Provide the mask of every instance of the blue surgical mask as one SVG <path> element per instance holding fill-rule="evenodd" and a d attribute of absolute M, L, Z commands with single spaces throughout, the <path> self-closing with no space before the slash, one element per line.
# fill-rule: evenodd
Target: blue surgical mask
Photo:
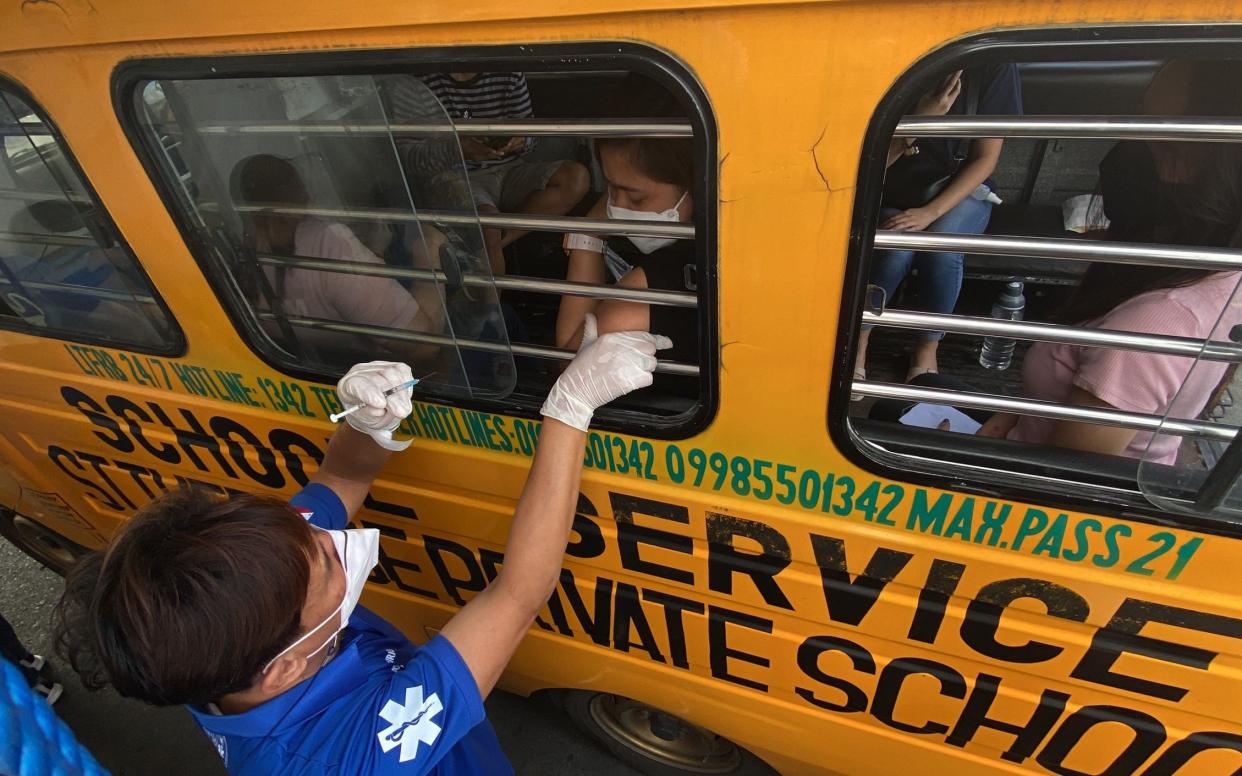
<path fill-rule="evenodd" d="M 379 531 L 375 529 L 328 530 L 346 576 L 346 588 L 341 604 L 323 620 L 289 645 L 263 667 L 263 673 L 267 671 L 275 660 L 284 655 L 326 624 L 336 619 L 340 624 L 325 641 L 306 657 L 312 656 L 334 642 L 340 632 L 345 628 L 365 586 L 366 581 L 371 571 L 378 564 Z"/>
<path fill-rule="evenodd" d="M 658 212 L 633 210 L 614 205 L 610 194 L 606 209 L 607 218 L 618 220 L 663 221 L 677 223 L 681 221 L 679 208 L 689 194 L 687 190 L 673 207 Z M 646 255 L 675 242 L 675 238 L 671 238 L 644 236 L 628 236 L 628 238 L 640 252 Z"/>

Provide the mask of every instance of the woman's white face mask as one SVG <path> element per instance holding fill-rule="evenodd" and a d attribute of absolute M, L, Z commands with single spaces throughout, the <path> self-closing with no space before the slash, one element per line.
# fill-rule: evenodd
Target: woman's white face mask
<path fill-rule="evenodd" d="M 607 217 L 614 220 L 663 221 L 676 223 L 681 221 L 679 209 L 688 195 L 687 190 L 674 206 L 665 210 L 656 212 L 632 210 L 615 205 L 610 194 L 606 209 Z M 654 237 L 646 236 L 628 236 L 628 238 L 640 252 L 646 255 L 675 242 L 675 238 Z"/>
<path fill-rule="evenodd" d="M 371 570 L 377 565 L 380 533 L 377 529 L 325 530 L 331 538 L 346 577 L 346 589 L 341 603 L 323 620 L 289 645 L 263 667 L 264 674 L 275 661 L 315 633 L 327 623 L 336 619 L 339 623 L 326 640 L 306 656 L 309 658 L 331 644 L 345 627 L 360 597 Z"/>

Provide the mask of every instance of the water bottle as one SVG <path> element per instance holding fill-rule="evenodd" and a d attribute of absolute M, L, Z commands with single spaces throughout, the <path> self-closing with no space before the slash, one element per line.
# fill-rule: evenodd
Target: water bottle
<path fill-rule="evenodd" d="M 1025 304 L 1023 292 L 1023 283 L 1015 281 L 1006 284 L 992 306 L 991 317 L 997 320 L 1022 320 Z M 989 336 L 984 339 L 979 361 L 982 367 L 992 370 L 1006 370 L 1010 365 L 1016 343 L 1014 338 Z"/>

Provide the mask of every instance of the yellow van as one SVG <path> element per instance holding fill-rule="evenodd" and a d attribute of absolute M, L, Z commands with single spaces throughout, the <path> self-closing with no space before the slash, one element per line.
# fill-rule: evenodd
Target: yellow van
<path fill-rule="evenodd" d="M 1149 115 L 1142 95 L 1165 62 L 1242 58 L 1242 6 L 1212 2 L 880 2 L 432 2 L 379 4 L 27 0 L 0 8 L 0 529 L 14 543 L 55 570 L 103 541 L 141 504 L 175 484 L 291 495 L 320 461 L 336 407 L 332 385 L 351 362 L 402 357 L 428 378 L 404 433 L 417 441 L 379 480 L 360 520 L 386 536 L 366 603 L 422 642 L 497 573 L 509 516 L 539 436 L 539 402 L 566 357 L 553 335 L 560 294 L 625 299 L 697 314 L 698 347 L 661 365 L 662 382 L 599 413 L 561 583 L 501 682 L 520 694 L 553 693 L 569 717 L 642 772 L 659 774 L 880 773 L 1230 774 L 1242 770 L 1242 524 L 1233 485 L 1241 462 L 1231 365 L 1242 361 L 1229 303 L 1204 313 L 1217 324 L 1202 338 L 1065 325 L 1054 316 L 1090 263 L 1237 272 L 1242 254 L 1225 248 L 1096 239 L 1061 213 L 1067 199 L 1097 194 L 1097 168 L 1116 142 L 1226 145 L 1242 140 L 1239 116 Z M 998 202 L 983 234 L 879 229 L 888 149 L 926 138 L 1003 138 L 990 188 Z M 1217 371 L 1209 398 L 1141 411 L 1026 398 L 1018 377 L 1028 341 L 1146 354 Z M 605 188 L 592 146 L 603 137 L 687 138 L 696 170 L 693 222 L 609 221 L 588 213 Z M 1172 441 L 1173 457 L 1103 454 L 878 420 L 869 410 L 880 399 L 1122 428 Z M 581 163 L 593 193 L 566 214 L 476 209 L 461 145 L 531 137 L 530 158 Z M 640 289 L 566 281 L 562 232 L 692 242 L 682 289 Z M 328 286 L 384 279 L 439 295 L 447 322 L 431 332 L 318 309 L 284 292 L 295 272 Z M 480 121 L 425 98 L 419 111 L 397 109 L 394 83 L 421 92 L 434 73 L 523 73 L 533 111 L 510 121 Z M 953 314 L 936 314 L 876 292 L 870 271 L 880 250 L 965 254 L 963 292 Z M 999 65 L 1020 78 L 1023 115 L 911 115 L 912 107 L 954 72 Z M 237 189 L 238 164 L 256 155 L 274 155 L 294 165 L 308 195 L 302 202 L 253 202 Z M 255 240 L 257 219 L 329 221 L 356 247 L 352 260 Z M 904 382 L 910 329 L 948 330 L 939 365 L 979 387 L 965 392 Z M 638 81 L 673 98 L 671 115 L 617 110 L 611 95 Z M 503 274 L 492 273 L 483 248 L 486 229 L 530 231 L 506 249 Z M 853 377 L 862 326 L 876 326 L 867 378 Z M 1021 286 L 1025 322 L 996 297 L 1014 283 Z M 1005 358 L 980 369 L 980 337 Z"/>

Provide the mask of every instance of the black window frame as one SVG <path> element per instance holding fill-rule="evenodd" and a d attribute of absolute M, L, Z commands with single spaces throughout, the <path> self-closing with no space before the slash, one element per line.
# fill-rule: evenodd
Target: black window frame
<path fill-rule="evenodd" d="M 1074 459 L 1067 451 L 1051 451 L 1048 470 L 1040 473 L 1034 459 L 1026 472 L 988 470 L 986 480 L 964 471 L 964 464 L 947 456 L 922 459 L 918 466 L 899 465 L 880 459 L 901 456 L 905 463 L 915 464 L 914 455 L 888 452 L 851 428 L 859 419 L 849 417 L 852 368 L 857 351 L 868 276 L 862 270 L 871 266 L 888 147 L 904 109 L 949 71 L 979 65 L 1012 62 L 1125 61 L 1183 58 L 1242 58 L 1242 25 L 1209 24 L 1171 25 L 1107 25 L 1060 28 L 1032 28 L 983 33 L 952 41 L 911 63 L 880 100 L 868 124 L 862 146 L 851 223 L 848 252 L 833 371 L 829 388 L 827 427 L 832 442 L 850 462 L 881 477 L 932 487 L 1127 519 L 1146 524 L 1173 527 L 1242 539 L 1242 523 L 1187 514 L 1172 514 L 1153 505 L 1140 491 L 1137 475 L 1126 492 L 1117 490 L 1118 478 L 1105 475 L 1065 481 L 1049 474 L 1069 470 Z M 1053 481 L 1042 488 L 1036 483 L 1041 479 Z"/>
<path fill-rule="evenodd" d="M 166 323 L 167 341 L 160 347 L 92 335 L 85 331 L 55 330 L 18 323 L 0 315 L 0 330 L 30 335 L 59 342 L 69 342 L 169 358 L 178 358 L 185 355 L 188 345 L 185 335 L 176 317 L 159 292 L 138 255 L 133 249 L 79 163 L 76 154 L 52 117 L 23 85 L 9 77 L 0 74 L 0 90 L 12 95 L 25 103 L 40 119 L 60 151 L 66 164 L 95 210 L 94 217 L 115 241 L 116 245 L 131 260 L 136 273 L 146 285 L 146 290 L 154 301 Z"/>
<path fill-rule="evenodd" d="M 241 312 L 235 288 L 219 276 L 187 213 L 182 212 L 177 195 L 166 183 L 156 151 L 150 147 L 136 107 L 136 89 L 147 80 L 306 77 L 334 75 L 382 75 L 403 73 L 518 71 L 525 73 L 624 70 L 652 77 L 685 103 L 690 112 L 698 174 L 694 188 L 698 290 L 700 395 L 696 407 L 677 416 L 661 417 L 628 410 L 601 409 L 592 422 L 596 429 L 676 441 L 696 436 L 714 420 L 719 401 L 718 250 L 718 201 L 717 128 L 706 92 L 686 65 L 662 50 L 635 43 L 601 41 L 588 43 L 474 46 L 287 52 L 201 57 L 174 57 L 134 60 L 119 64 L 112 74 L 112 103 L 125 134 L 196 261 L 246 346 L 262 361 L 283 374 L 315 382 L 334 381 L 336 377 L 282 361 L 259 344 L 262 340 L 251 320 Z M 433 402 L 538 420 L 542 396 L 520 401 L 514 395 L 503 400 L 434 398 Z"/>

